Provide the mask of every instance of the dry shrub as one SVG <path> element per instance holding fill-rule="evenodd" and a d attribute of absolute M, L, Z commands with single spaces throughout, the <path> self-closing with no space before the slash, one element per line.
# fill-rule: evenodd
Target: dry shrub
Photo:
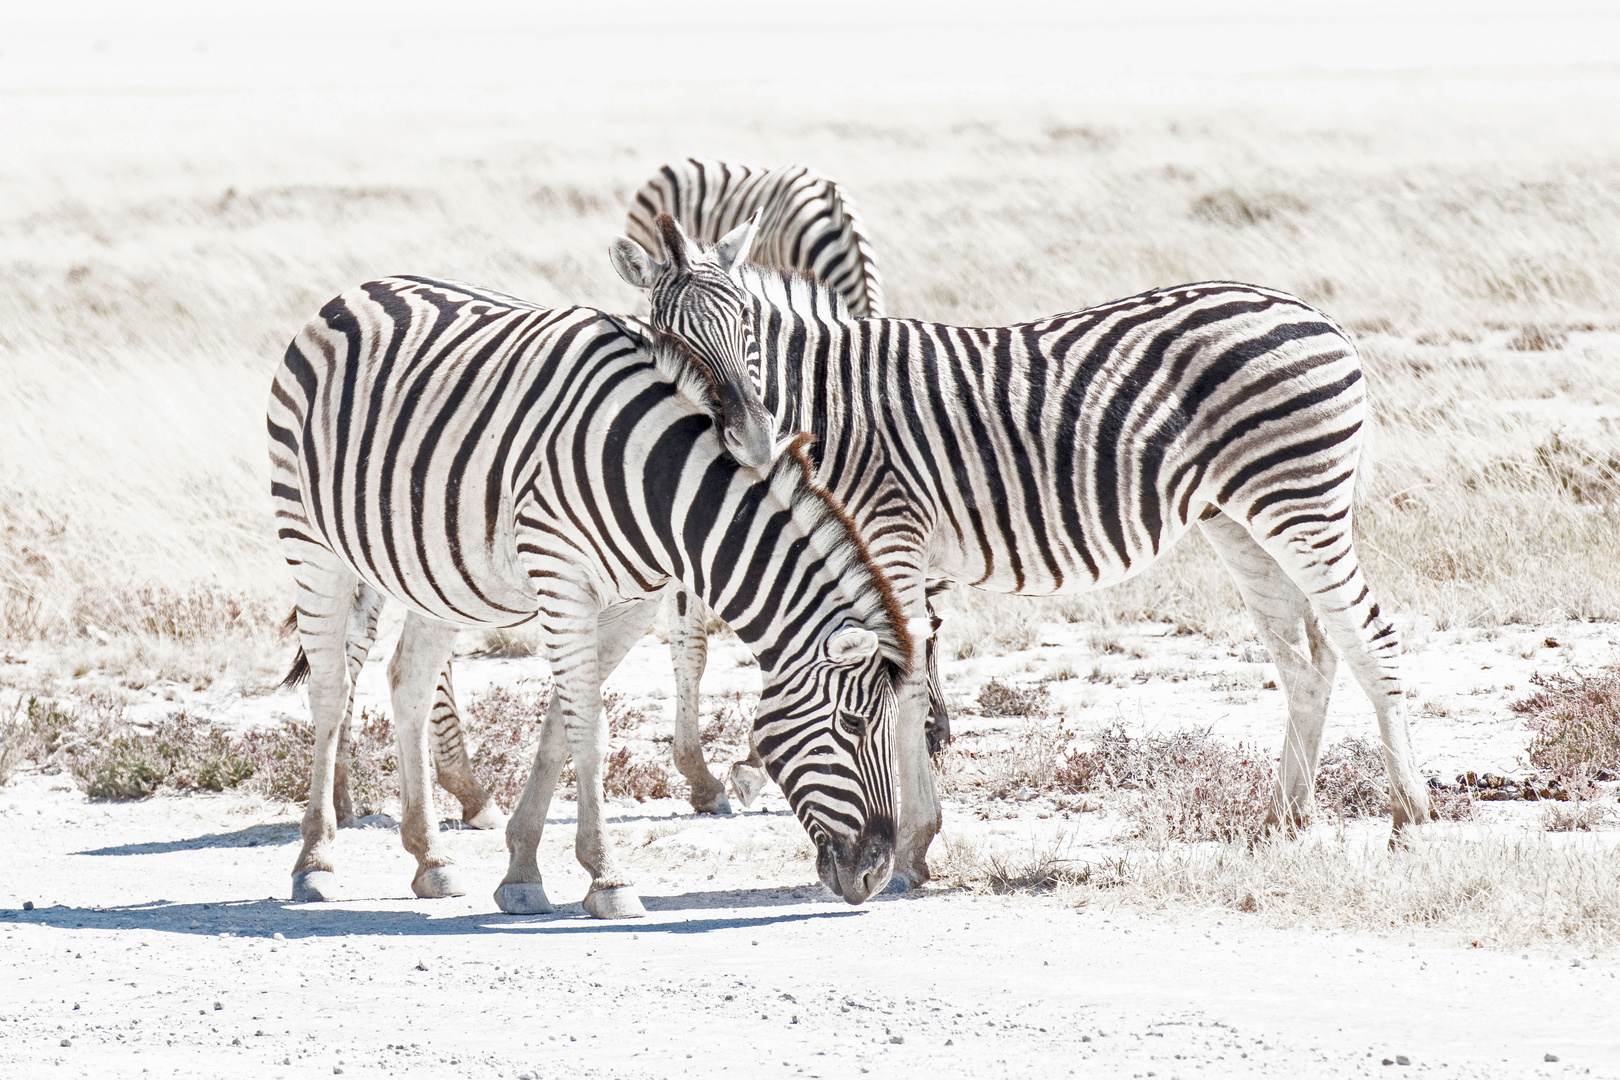
<path fill-rule="evenodd" d="M 70 771 L 79 787 L 92 798 L 127 799 L 146 797 L 162 785 L 181 790 L 220 791 L 237 786 L 254 774 L 255 767 L 243 743 L 222 727 L 180 711 L 155 724 L 148 732 L 127 724 L 108 722 L 90 730 L 79 746 L 71 751 Z"/>
<path fill-rule="evenodd" d="M 1532 733 L 1528 754 L 1531 763 L 1557 777 L 1587 787 L 1590 779 L 1607 779 L 1620 771 L 1620 678 L 1615 672 L 1592 677 L 1576 672 L 1572 674 L 1532 674 L 1530 681 L 1537 691 L 1512 705 L 1513 710 L 1524 715 Z"/>
<path fill-rule="evenodd" d="M 1358 736 L 1350 736 L 1324 749 L 1321 754 L 1315 785 L 1317 805 L 1337 819 L 1347 819 L 1383 815 L 1390 812 L 1387 784 L 1387 771 L 1379 744 Z"/>
<path fill-rule="evenodd" d="M 1127 816 L 1134 824 L 1135 834 L 1161 843 L 1171 841 L 1253 841 L 1262 834 L 1274 780 L 1271 763 L 1247 753 L 1240 742 L 1234 749 L 1206 736 L 1149 749 L 1148 772 L 1142 795 L 1127 806 Z"/>
<path fill-rule="evenodd" d="M 668 798 L 673 795 L 671 779 L 665 766 L 658 762 L 636 762 L 632 760 L 630 748 L 625 746 L 608 754 L 603 775 L 604 792 L 608 797 L 627 798 L 640 802 L 652 799 Z"/>
<path fill-rule="evenodd" d="M 977 699 L 980 710 L 985 716 L 1028 716 L 1045 713 L 1049 700 L 1049 690 L 1044 686 L 1038 685 L 1026 688 L 1020 688 L 993 678 L 984 685 Z"/>
<path fill-rule="evenodd" d="M 1541 816 L 1542 827 L 1549 832 L 1591 831 L 1604 822 L 1608 815 L 1608 809 L 1591 801 L 1583 800 L 1572 802 L 1549 801 L 1543 805 Z"/>
<path fill-rule="evenodd" d="M 468 730 L 469 743 L 474 747 L 470 755 L 474 773 L 501 806 L 515 807 L 520 799 L 538 747 L 541 725 L 549 704 L 550 690 L 523 692 L 497 686 L 471 701 L 463 711 L 463 721 Z"/>

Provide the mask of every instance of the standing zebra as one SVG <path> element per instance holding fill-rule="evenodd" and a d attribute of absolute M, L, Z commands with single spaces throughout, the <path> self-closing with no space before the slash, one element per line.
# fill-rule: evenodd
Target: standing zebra
<path fill-rule="evenodd" d="M 760 225 L 748 258 L 753 263 L 816 276 L 839 294 L 853 317 L 877 317 L 883 314 L 881 282 L 872 248 L 847 193 L 833 180 L 801 164 L 770 167 L 737 162 L 691 158 L 661 166 L 634 196 L 627 216 L 626 235 L 650 252 L 664 243 L 656 222 L 659 214 L 669 214 L 693 239 L 713 243 L 755 214 Z M 670 621 L 684 630 L 670 641 L 677 682 L 673 759 L 690 786 L 692 807 L 699 812 L 730 813 L 725 785 L 708 771 L 700 738 L 700 686 L 707 659 L 706 610 L 676 587 L 670 601 L 678 610 Z M 939 685 L 933 628 L 924 641 L 930 712 L 926 731 L 931 752 L 938 752 L 950 740 L 949 717 Z M 730 778 L 745 806 L 751 805 L 766 780 L 756 753 L 731 768 Z M 682 605 L 698 605 L 688 617 Z M 939 623 L 931 608 L 928 613 L 935 629 Z"/>
<path fill-rule="evenodd" d="M 688 242 L 678 224 L 669 218 L 665 248 L 671 252 L 662 309 L 670 313 L 670 325 L 652 327 L 654 332 L 668 331 L 666 347 L 658 352 L 670 377 L 688 381 L 693 400 L 709 401 L 728 452 L 741 463 L 758 469 L 771 463 L 779 449 L 773 418 L 762 406 L 749 366 L 757 367 L 757 348 L 749 323 L 737 317 L 734 306 L 712 307 L 713 283 L 731 272 L 737 262 L 748 257 L 759 232 L 752 216 L 719 236 L 713 249 L 705 253 Z M 473 775 L 447 663 L 436 688 L 430 718 L 432 756 L 438 781 L 462 802 L 464 822 L 475 828 L 492 829 L 505 823 L 498 806 Z M 357 587 L 346 646 L 351 686 L 355 685 L 375 639 L 384 596 L 363 581 Z M 353 707 L 352 698 L 341 726 L 334 775 L 333 799 L 340 828 L 356 822 L 348 774 Z M 704 811 L 715 809 L 702 782 L 718 789 L 721 804 L 725 794 L 703 765 L 694 711 L 688 738 L 678 710 L 675 759 L 690 772 L 690 751 L 683 758 L 683 746 L 693 745 L 701 781 L 693 786 L 693 806 Z M 301 657 L 282 685 L 294 686 L 308 674 Z M 748 778 L 763 787 L 764 773 L 749 771 Z M 701 602 L 683 591 L 681 604 Z"/>
<path fill-rule="evenodd" d="M 801 164 L 771 167 L 735 162 L 690 158 L 661 166 L 632 199 L 626 235 L 650 252 L 656 250 L 661 237 L 656 223 L 659 214 L 669 214 L 695 238 L 713 243 L 759 212 L 759 230 L 750 258 L 753 262 L 785 270 L 800 270 L 817 277 L 842 296 L 851 314 L 858 318 L 883 315 L 882 288 L 874 257 L 852 202 L 835 181 Z"/>
<path fill-rule="evenodd" d="M 1366 414 L 1365 383 L 1354 346 L 1332 321 L 1291 295 L 1244 284 L 1213 282 L 1162 288 L 1096 307 L 1004 328 L 966 328 L 895 319 L 854 319 L 835 292 L 808 278 L 745 265 L 733 303 L 748 311 L 760 340 L 764 399 L 785 428 L 814 434 L 818 477 L 846 507 L 913 623 L 925 617 L 928 583 L 952 579 L 992 591 L 1044 596 L 1108 586 L 1141 571 L 1197 523 L 1230 571 L 1278 665 L 1290 712 L 1270 821 L 1289 829 L 1307 817 L 1337 649 L 1344 656 L 1377 712 L 1397 831 L 1429 818 L 1427 791 L 1413 761 L 1397 663 L 1399 639 L 1364 580 L 1351 539 L 1351 513 Z M 896 751 L 900 811 L 896 873 L 912 885 L 927 880 L 926 850 L 941 821 L 924 742 L 922 689 L 914 677 L 902 689 Z"/>
<path fill-rule="evenodd" d="M 889 879 L 894 837 L 889 747 L 895 685 L 908 677 L 912 647 L 892 594 L 834 500 L 811 481 L 809 457 L 795 447 L 764 474 L 740 467 L 722 448 L 725 409 L 691 347 L 660 340 L 651 353 L 617 321 L 591 308 L 545 309 L 499 294 L 422 278 L 395 278 L 363 284 L 330 302 L 294 339 L 274 380 L 268 415 L 275 512 L 283 548 L 298 583 L 297 619 L 316 730 L 314 775 L 294 875 L 294 899 L 319 900 L 333 895 L 334 751 L 351 692 L 346 642 L 361 583 L 408 606 L 406 628 L 389 667 L 400 753 L 403 844 L 418 860 L 412 889 L 421 897 L 462 893 L 432 824 L 425 714 L 460 625 L 511 626 L 533 619 L 541 628 L 555 684 L 536 761 L 507 828 L 510 868 L 495 896 L 503 911 L 550 911 L 535 856 L 549 801 L 567 752 L 575 759 L 580 794 L 576 854 L 592 877 L 585 910 L 601 918 L 641 915 L 640 901 L 607 839 L 602 813 L 602 769 L 607 741 L 599 686 L 647 626 L 666 582 L 676 578 L 724 616 L 757 654 L 765 685 L 752 738 L 816 846 L 821 879 L 856 904 Z"/>

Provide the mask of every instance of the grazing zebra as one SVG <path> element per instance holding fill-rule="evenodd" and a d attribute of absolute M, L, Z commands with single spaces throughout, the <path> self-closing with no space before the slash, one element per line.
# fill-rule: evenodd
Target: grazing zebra
<path fill-rule="evenodd" d="M 759 228 L 748 258 L 756 264 L 810 273 L 839 294 L 853 317 L 875 317 L 883 315 L 881 283 L 869 239 L 864 235 L 854 206 L 836 181 L 800 164 L 771 167 L 736 162 L 690 158 L 661 166 L 634 197 L 627 216 L 626 234 L 648 251 L 658 251 L 662 241 L 656 223 L 658 214 L 669 214 L 681 224 L 692 239 L 712 243 L 757 213 Z M 706 608 L 676 587 L 672 592 L 673 622 L 685 626 L 685 632 L 671 643 L 677 686 L 673 759 L 690 784 L 692 806 L 699 812 L 730 813 L 725 786 L 708 771 L 700 739 L 700 685 L 707 658 Z M 925 648 L 930 709 L 926 732 L 931 753 L 939 751 L 950 740 L 949 717 L 938 682 L 934 634 L 928 635 Z M 765 781 L 757 753 L 731 767 L 730 778 L 745 807 L 751 805 Z"/>
<path fill-rule="evenodd" d="M 603 918 L 641 915 L 641 904 L 606 836 L 602 814 L 602 771 L 607 739 L 599 686 L 651 621 L 660 592 L 675 578 L 721 613 L 757 654 L 764 682 L 753 739 L 816 847 L 822 880 L 854 904 L 888 880 L 894 842 L 889 736 L 896 687 L 909 673 L 912 646 L 892 593 L 834 500 L 811 481 L 809 456 L 797 445 L 765 473 L 740 467 L 721 447 L 711 380 L 690 350 L 660 338 L 650 348 L 611 317 L 589 308 L 548 309 L 460 284 L 406 277 L 370 282 L 333 299 L 294 339 L 274 380 L 268 414 L 275 513 L 283 549 L 298 583 L 297 619 L 316 730 L 314 778 L 294 877 L 295 900 L 333 896 L 334 752 L 351 691 L 346 642 L 363 585 L 407 605 L 406 627 L 389 667 L 399 742 L 403 844 L 418 860 L 412 889 L 421 897 L 462 893 L 431 818 L 425 713 L 461 625 L 508 626 L 534 620 L 541 629 L 555 684 L 535 764 L 507 828 L 510 868 L 495 896 L 503 911 L 550 911 L 535 856 L 548 805 L 566 754 L 574 758 L 580 794 L 576 854 L 592 877 L 585 910 Z M 681 272 L 678 260 L 657 269 L 662 277 Z"/>
<path fill-rule="evenodd" d="M 690 158 L 661 166 L 632 199 L 626 235 L 649 251 L 657 250 L 660 236 L 656 223 L 659 214 L 669 214 L 695 238 L 714 243 L 759 212 L 759 230 L 749 259 L 762 265 L 811 273 L 841 295 L 853 317 L 874 317 L 883 315 L 882 287 L 875 260 L 853 204 L 835 181 L 801 164 L 770 167 L 736 162 Z"/>
<path fill-rule="evenodd" d="M 1009 327 L 967 328 L 896 319 L 854 319 L 834 291 L 807 277 L 743 266 L 734 303 L 749 312 L 761 344 L 763 397 L 785 428 L 814 434 L 818 478 L 843 502 L 914 622 L 925 617 L 927 585 L 950 580 L 997 592 L 1047 595 L 1109 586 L 1143 570 L 1196 523 L 1229 570 L 1278 664 L 1290 718 L 1271 813 L 1272 824 L 1291 829 L 1307 816 L 1337 648 L 1372 701 L 1380 726 L 1397 830 L 1429 818 L 1427 791 L 1412 758 L 1397 663 L 1399 640 L 1359 568 L 1351 537 L 1351 513 L 1366 414 L 1365 385 L 1355 347 L 1332 321 L 1293 296 L 1249 285 L 1215 281 L 1158 289 L 1100 306 Z M 926 851 L 941 817 L 924 744 L 921 691 L 914 677 L 902 688 L 896 749 L 899 814 L 896 874 L 913 885 L 927 879 Z"/>

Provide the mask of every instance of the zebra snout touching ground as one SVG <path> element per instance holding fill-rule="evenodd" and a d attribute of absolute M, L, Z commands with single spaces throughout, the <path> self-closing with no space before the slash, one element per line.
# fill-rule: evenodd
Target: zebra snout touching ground
<path fill-rule="evenodd" d="M 817 868 L 820 879 L 827 888 L 853 905 L 858 905 L 887 885 L 892 874 L 894 858 L 895 826 L 892 818 L 880 817 L 869 820 L 863 832 L 854 840 L 828 839 L 817 843 Z"/>

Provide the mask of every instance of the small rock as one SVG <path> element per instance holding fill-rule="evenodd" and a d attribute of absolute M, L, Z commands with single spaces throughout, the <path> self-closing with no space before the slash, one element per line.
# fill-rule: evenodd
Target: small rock
<path fill-rule="evenodd" d="M 428 968 L 425 963 L 419 960 L 414 969 L 418 971 L 427 972 Z"/>
<path fill-rule="evenodd" d="M 68 1039 L 63 1039 L 59 1042 L 61 1047 L 71 1047 L 71 1041 Z"/>
<path fill-rule="evenodd" d="M 1394 1064 L 1393 1059 L 1387 1058 L 1382 1060 L 1381 1064 L 1385 1066 L 1389 1066 Z"/>
<path fill-rule="evenodd" d="M 904 1044 L 905 1040 L 903 1036 L 897 1035 L 891 1035 L 888 1041 L 892 1044 Z"/>
<path fill-rule="evenodd" d="M 1549 636 L 1544 639 L 1544 646 L 1547 648 L 1557 648 L 1561 645 L 1555 638 Z M 1550 1060 L 1557 1060 L 1554 1058 Z"/>
<path fill-rule="evenodd" d="M 1409 1066 L 1411 1063 L 1409 1058 L 1404 1055 L 1396 1055 L 1395 1061 L 1398 1066 Z"/>
<path fill-rule="evenodd" d="M 213 1009 L 216 1011 L 222 1011 L 224 1007 L 222 1002 L 217 1001 L 213 1003 Z"/>
<path fill-rule="evenodd" d="M 285 938 L 283 934 L 279 932 L 273 934 L 273 940 L 279 941 L 285 941 Z"/>
<path fill-rule="evenodd" d="M 189 921 L 189 928 L 194 929 L 199 928 L 201 924 L 198 920 L 193 919 Z"/>
<path fill-rule="evenodd" d="M 1559 1061 L 1559 1056 L 1551 1053 L 1546 1053 L 1544 1056 L 1544 1062 L 1555 1063 Z"/>
<path fill-rule="evenodd" d="M 30 911 L 34 910 L 35 904 L 31 901 L 25 901 L 23 905 L 23 911 Z"/>

